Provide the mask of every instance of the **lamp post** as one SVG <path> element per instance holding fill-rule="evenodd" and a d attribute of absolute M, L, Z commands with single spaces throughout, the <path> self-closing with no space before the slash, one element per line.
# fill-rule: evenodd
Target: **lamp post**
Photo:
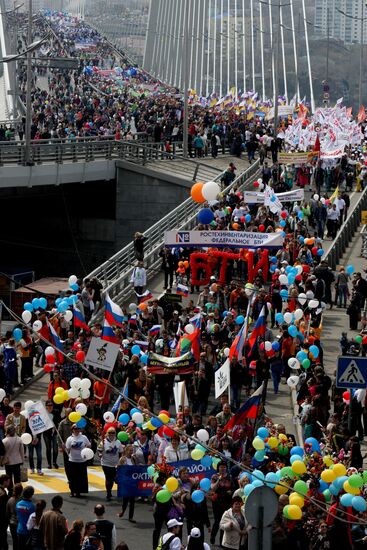
<path fill-rule="evenodd" d="M 25 140 L 25 157 L 26 165 L 31 165 L 31 136 L 32 114 L 31 94 L 32 84 L 32 51 L 28 49 L 27 54 L 27 78 L 26 101 L 26 117 Z M 27 43 L 28 47 L 32 44 L 33 24 L 32 14 L 33 8 L 33 0 L 29 0 L 28 27 L 28 36 Z"/>

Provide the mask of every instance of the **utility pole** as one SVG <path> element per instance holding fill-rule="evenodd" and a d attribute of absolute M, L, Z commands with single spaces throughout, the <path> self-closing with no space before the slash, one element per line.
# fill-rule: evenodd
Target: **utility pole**
<path fill-rule="evenodd" d="M 275 140 L 277 135 L 278 121 L 278 107 L 279 85 L 279 47 L 280 43 L 281 23 L 281 9 L 282 5 L 280 0 L 278 6 L 277 4 L 278 12 L 277 31 L 276 35 L 275 56 L 274 68 L 275 76 L 274 99 L 274 138 Z"/>
<path fill-rule="evenodd" d="M 32 114 L 31 92 L 32 88 L 32 51 L 27 51 L 27 79 L 26 102 L 26 128 L 25 132 L 26 144 L 25 157 L 26 165 L 31 165 L 31 136 Z M 27 37 L 28 45 L 27 43 L 28 49 L 32 42 L 32 29 L 33 23 L 32 16 L 33 6 L 32 4 L 33 0 L 29 0 L 28 28 L 28 39 Z"/>
<path fill-rule="evenodd" d="M 364 43 L 364 14 L 365 0 L 361 0 L 362 4 L 361 13 L 361 32 L 360 57 L 359 78 L 359 108 L 362 104 L 362 87 L 363 65 Z"/>
<path fill-rule="evenodd" d="M 188 157 L 188 99 L 189 77 L 188 71 L 189 49 L 189 19 L 188 0 L 186 0 L 185 11 L 185 19 L 183 29 L 184 35 L 183 39 L 184 44 L 183 61 L 182 67 L 183 71 L 184 101 L 183 132 L 183 156 L 186 160 Z"/>
<path fill-rule="evenodd" d="M 330 19 L 329 21 L 330 10 L 328 6 L 327 8 L 327 46 L 326 65 L 326 80 L 328 83 L 329 77 L 329 56 L 330 38 Z"/>

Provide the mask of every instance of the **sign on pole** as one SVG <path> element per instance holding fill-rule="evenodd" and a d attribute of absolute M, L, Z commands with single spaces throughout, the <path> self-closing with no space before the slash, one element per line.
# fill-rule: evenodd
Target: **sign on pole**
<path fill-rule="evenodd" d="M 119 352 L 120 346 L 117 344 L 101 339 L 102 338 L 92 337 L 89 348 L 85 359 L 85 363 L 99 369 L 102 369 L 111 372 L 113 369 Z"/>
<path fill-rule="evenodd" d="M 41 401 L 33 403 L 27 410 L 28 414 L 28 423 L 33 436 L 44 432 L 50 429 L 55 427 L 53 422 L 45 407 Z"/>
<path fill-rule="evenodd" d="M 347 356 L 343 356 L 338 358 L 336 381 L 336 387 L 341 388 L 361 389 L 367 387 L 367 358 Z"/>
<path fill-rule="evenodd" d="M 215 397 L 216 399 L 229 387 L 230 383 L 230 359 L 228 358 L 225 362 L 215 373 Z"/>
<path fill-rule="evenodd" d="M 185 381 L 181 381 L 183 382 L 175 382 L 173 389 L 174 396 L 175 402 L 176 412 L 177 414 L 180 410 L 183 411 L 183 406 L 189 406 L 189 403 L 185 385 Z"/>
<path fill-rule="evenodd" d="M 269 487 L 264 486 L 255 488 L 246 498 L 245 509 L 245 517 L 250 527 L 248 534 L 248 550 L 254 550 L 260 549 L 263 550 L 271 550 L 272 544 L 272 524 L 278 512 L 278 499 L 275 492 Z"/>

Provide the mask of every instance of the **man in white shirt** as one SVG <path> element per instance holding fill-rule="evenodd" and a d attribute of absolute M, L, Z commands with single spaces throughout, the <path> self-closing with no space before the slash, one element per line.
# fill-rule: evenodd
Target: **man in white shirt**
<path fill-rule="evenodd" d="M 338 193 L 338 195 L 334 202 L 335 205 L 336 203 L 336 207 L 339 212 L 339 227 L 341 226 L 344 220 L 345 210 L 345 202 L 343 198 L 341 193 Z"/>
<path fill-rule="evenodd" d="M 141 295 L 143 292 L 143 287 L 146 286 L 146 271 L 144 267 L 143 261 L 139 261 L 133 271 L 131 276 L 130 281 L 133 284 L 136 294 Z"/>
<path fill-rule="evenodd" d="M 334 240 L 336 236 L 338 226 L 339 214 L 339 210 L 338 212 L 335 202 L 334 204 L 329 206 L 327 210 L 327 222 L 328 236 L 330 236 L 332 240 Z"/>
<path fill-rule="evenodd" d="M 183 524 L 183 523 L 175 519 L 170 519 L 167 523 L 168 532 L 162 536 L 162 547 L 169 539 L 169 550 L 181 550 L 182 546 L 181 541 L 178 535 Z"/>

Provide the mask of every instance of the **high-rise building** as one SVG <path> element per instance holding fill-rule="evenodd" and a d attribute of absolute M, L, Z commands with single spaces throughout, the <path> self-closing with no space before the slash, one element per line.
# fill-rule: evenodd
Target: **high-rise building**
<path fill-rule="evenodd" d="M 315 5 L 315 34 L 319 33 L 326 37 L 329 32 L 329 37 L 341 40 L 347 44 L 360 43 L 362 30 L 361 25 L 363 16 L 363 42 L 367 44 L 367 13 L 366 0 L 316 0 Z"/>

